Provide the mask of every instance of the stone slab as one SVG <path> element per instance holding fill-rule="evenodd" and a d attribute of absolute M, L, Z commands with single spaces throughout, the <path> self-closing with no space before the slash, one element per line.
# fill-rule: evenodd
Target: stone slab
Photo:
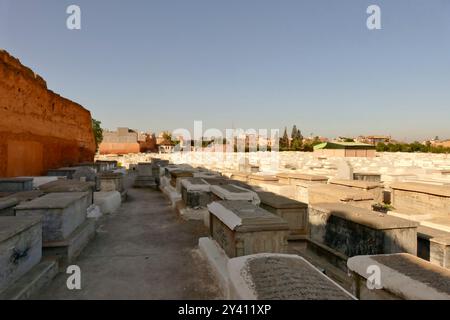
<path fill-rule="evenodd" d="M 440 230 L 424 226 L 419 226 L 417 230 L 418 236 L 418 247 L 417 256 L 439 266 L 450 269 L 450 232 Z"/>
<path fill-rule="evenodd" d="M 88 200 L 89 204 L 93 204 L 93 193 L 95 189 L 95 182 L 85 182 L 73 180 L 67 180 L 59 179 L 59 180 L 47 183 L 40 186 L 38 189 L 45 193 L 58 193 L 81 192 L 88 192 Z"/>
<path fill-rule="evenodd" d="M 371 255 L 353 257 L 349 259 L 347 264 L 349 269 L 354 275 L 354 286 L 355 295 L 362 299 L 376 298 L 380 296 L 378 292 L 383 291 L 388 293 L 395 298 L 413 300 L 450 300 L 450 270 L 434 265 L 413 255 L 412 254 L 402 254 Z M 378 266 L 381 275 L 379 289 L 367 290 L 365 281 L 374 271 L 368 272 L 370 266 Z"/>
<path fill-rule="evenodd" d="M 31 178 L 0 178 L 0 192 L 14 192 L 27 191 L 31 191 L 33 188 L 33 179 Z"/>
<path fill-rule="evenodd" d="M 222 247 L 229 257 L 232 257 L 263 252 L 277 252 L 284 253 L 287 249 L 287 237 L 289 234 L 289 228 L 288 223 L 279 217 L 246 201 L 219 201 L 208 204 L 208 209 L 210 213 L 210 233 L 212 238 Z"/>
<path fill-rule="evenodd" d="M 29 216 L 33 216 L 42 217 L 42 227 L 43 241 L 60 241 L 65 239 L 80 225 L 85 221 L 87 209 L 89 205 L 87 192 L 72 192 L 64 193 L 50 193 L 44 196 L 22 204 L 18 205 L 15 209 L 16 216 L 20 217 Z"/>
<path fill-rule="evenodd" d="M 117 191 L 121 193 L 124 191 L 123 181 L 123 177 L 124 178 L 122 173 L 105 172 L 103 173 L 98 174 L 99 183 L 100 187 L 100 191 L 108 192 L 109 191 Z"/>
<path fill-rule="evenodd" d="M 260 199 L 261 203 L 271 207 L 275 209 L 293 209 L 306 208 L 309 206 L 305 203 L 304 203 L 285 197 L 281 195 L 270 192 L 257 192 L 258 195 Z"/>
<path fill-rule="evenodd" d="M 406 183 L 395 183 L 391 185 L 392 191 L 391 196 L 392 200 L 392 204 L 396 210 L 406 213 L 408 213 L 442 215 L 450 216 L 450 186 L 441 186 L 422 183 L 404 182 Z"/>
<path fill-rule="evenodd" d="M 340 203 L 323 203 L 310 206 L 309 211 L 309 235 L 311 240 L 328 247 L 349 257 L 357 255 L 399 253 L 404 252 L 416 254 L 417 250 L 417 229 L 418 223 L 411 221 Z"/>
<path fill-rule="evenodd" d="M 339 185 L 323 184 L 317 184 L 308 187 L 308 196 L 309 204 L 312 205 L 319 203 L 328 202 L 332 203 L 341 202 L 351 204 L 355 206 L 360 207 L 367 209 L 372 209 L 372 207 L 376 202 L 374 195 L 365 191 L 351 188 Z"/>
<path fill-rule="evenodd" d="M 65 177 L 68 179 L 72 179 L 74 174 L 77 170 L 77 168 L 75 167 L 62 167 L 64 168 L 52 169 L 47 171 L 47 174 L 48 176 Z"/>
<path fill-rule="evenodd" d="M 356 300 L 353 296 L 311 264 L 303 258 L 296 255 L 278 254 L 265 254 L 263 253 L 230 259 L 227 266 L 230 280 L 230 291 L 229 298 L 237 300 Z"/>
<path fill-rule="evenodd" d="M 230 184 L 224 185 L 217 185 L 211 186 L 211 192 L 219 198 L 223 200 L 243 200 L 251 202 L 255 204 L 259 204 L 260 202 L 259 198 L 255 192 L 248 189 L 242 188 L 242 187 Z"/>
<path fill-rule="evenodd" d="M 291 240 L 306 238 L 308 231 L 308 205 L 304 203 L 297 201 L 275 194 L 268 192 L 259 192 L 258 194 L 261 200 L 260 207 L 282 218 L 287 221 L 291 232 L 289 239 Z"/>
<path fill-rule="evenodd" d="M 328 181 L 328 177 L 320 175 L 307 174 L 299 173 L 293 173 L 284 172 L 276 174 L 278 175 L 276 176 L 281 180 L 287 181 L 287 183 L 294 184 L 299 181 L 316 182 L 320 182 L 325 183 Z"/>
<path fill-rule="evenodd" d="M 402 190 L 415 192 L 428 194 L 433 195 L 450 198 L 450 186 L 442 185 L 434 185 L 425 183 L 409 182 L 397 182 L 391 184 L 390 187 L 395 190 Z"/>
<path fill-rule="evenodd" d="M 40 217 L 0 217 L 0 292 L 5 290 L 40 262 L 42 254 L 42 225 Z"/>
<path fill-rule="evenodd" d="M 153 176 L 153 169 L 152 163 L 148 162 L 140 162 L 137 167 L 138 175 L 141 176 Z"/>

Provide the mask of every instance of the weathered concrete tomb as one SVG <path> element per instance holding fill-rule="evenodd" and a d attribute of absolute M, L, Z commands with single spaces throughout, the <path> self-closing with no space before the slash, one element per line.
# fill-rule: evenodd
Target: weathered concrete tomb
<path fill-rule="evenodd" d="M 65 177 L 68 179 L 73 179 L 73 176 L 77 170 L 77 167 L 64 167 L 56 169 L 51 169 L 47 171 L 47 174 L 48 176 Z"/>
<path fill-rule="evenodd" d="M 0 192 L 12 192 L 31 191 L 33 188 L 33 179 L 31 178 L 0 178 Z"/>
<path fill-rule="evenodd" d="M 399 182 L 391 184 L 392 193 L 391 200 L 396 212 L 397 211 L 403 213 L 441 215 L 445 215 L 450 217 L 450 186 L 443 185 L 443 186 L 427 184 L 423 183 L 405 182 L 401 183 Z"/>
<path fill-rule="evenodd" d="M 355 180 L 373 182 L 381 182 L 381 174 L 377 173 L 363 172 L 355 172 L 353 175 L 353 179 Z"/>
<path fill-rule="evenodd" d="M 400 254 L 357 256 L 349 259 L 347 264 L 352 276 L 353 282 L 353 292 L 356 297 L 366 300 L 381 299 L 433 300 L 450 300 L 450 270 L 434 265 L 411 254 L 402 253 Z M 380 273 L 379 283 L 368 278 L 373 274 L 376 266 Z M 372 289 L 367 288 L 369 283 Z"/>
<path fill-rule="evenodd" d="M 87 209 L 89 205 L 89 194 L 86 192 L 62 192 L 58 193 L 50 193 L 44 196 L 19 205 L 15 207 L 15 213 L 17 217 L 42 217 L 42 236 L 44 251 L 44 255 L 62 258 L 62 265 L 69 263 L 76 258 L 87 243 L 92 239 L 95 234 L 95 224 L 93 220 L 86 218 Z"/>
<path fill-rule="evenodd" d="M 276 174 L 280 183 L 284 183 L 289 184 L 295 186 L 295 199 L 302 202 L 309 203 L 309 187 L 316 184 L 326 184 L 328 181 L 328 177 L 319 175 L 305 174 L 285 172 Z"/>
<path fill-rule="evenodd" d="M 170 183 L 172 187 L 177 188 L 178 191 L 180 186 L 179 184 L 181 179 L 186 178 L 193 177 L 193 171 L 189 170 L 185 170 L 180 169 L 176 170 L 172 170 L 170 173 Z"/>
<path fill-rule="evenodd" d="M 232 172 L 230 176 L 230 178 L 235 180 L 245 182 L 245 183 L 249 181 L 248 180 L 249 174 L 248 173 L 240 172 Z"/>
<path fill-rule="evenodd" d="M 285 253 L 287 249 L 287 238 L 289 234 L 289 227 L 287 222 L 281 218 L 265 210 L 246 201 L 217 201 L 208 205 L 208 209 L 210 213 L 210 235 L 226 253 L 229 258 L 263 252 L 281 253 Z"/>
<path fill-rule="evenodd" d="M 228 298 L 235 300 L 355 300 L 353 296 L 303 258 L 295 255 L 279 254 L 263 254 L 265 253 L 233 258 L 228 261 L 229 283 L 229 291 Z"/>
<path fill-rule="evenodd" d="M 418 241 L 418 245 L 417 256 L 439 266 L 445 267 L 450 269 L 450 232 L 440 230 L 423 226 L 419 226 L 417 230 Z"/>
<path fill-rule="evenodd" d="M 377 203 L 375 199 L 373 194 L 369 193 L 364 190 L 360 190 L 351 188 L 344 186 L 332 184 L 317 184 L 309 186 L 308 191 L 308 200 L 310 205 L 314 205 L 318 203 L 325 203 L 323 202 L 334 203 L 339 202 L 347 204 L 351 204 L 352 206 L 359 207 L 371 210 L 373 205 Z"/>
<path fill-rule="evenodd" d="M 87 202 L 88 206 L 93 203 L 93 196 L 95 185 L 93 182 L 85 182 L 73 180 L 58 179 L 60 180 L 53 181 L 42 185 L 39 188 L 42 192 L 47 193 L 61 193 L 80 192 L 84 192 L 88 193 Z"/>
<path fill-rule="evenodd" d="M 261 201 L 260 207 L 270 212 L 279 216 L 288 222 L 291 233 L 289 237 L 291 239 L 299 239 L 307 237 L 308 223 L 308 205 L 304 203 L 290 199 L 280 195 L 269 192 L 258 192 L 258 195 Z"/>
<path fill-rule="evenodd" d="M 222 185 L 214 185 L 210 188 L 213 195 L 214 195 L 213 200 L 243 200 L 248 201 L 256 205 L 260 204 L 260 200 L 256 192 L 233 184 L 224 184 Z"/>
<path fill-rule="evenodd" d="M 340 203 L 321 203 L 309 207 L 309 235 L 308 248 L 326 257 L 340 268 L 345 269 L 345 261 L 351 256 L 396 253 L 410 253 L 416 255 L 417 251 L 417 231 L 418 223 L 411 221 L 374 212 L 369 210 Z"/>
<path fill-rule="evenodd" d="M 10 193 L 2 194 L 0 197 L 0 216 L 14 216 L 15 214 L 14 208 L 20 203 L 30 201 L 45 194 L 39 190 L 33 190 L 31 191 L 25 191 Z"/>
<path fill-rule="evenodd" d="M 181 192 L 182 198 L 186 206 L 191 208 L 200 207 L 204 207 L 212 201 L 212 194 L 210 188 L 210 184 L 205 181 L 204 179 L 200 178 L 186 178 L 181 181 Z"/>
<path fill-rule="evenodd" d="M 103 191 L 117 191 L 121 193 L 124 191 L 123 182 L 123 174 L 118 172 L 103 172 L 97 175 L 100 181 L 100 190 Z"/>
<path fill-rule="evenodd" d="M 360 191 L 369 195 L 372 195 L 375 202 L 380 204 L 383 200 L 382 191 L 382 185 L 378 182 L 355 180 L 336 179 L 332 179 L 328 182 L 333 185 L 337 185 L 346 187 L 350 189 Z"/>
<path fill-rule="evenodd" d="M 247 180 L 249 184 L 258 186 L 264 183 L 271 182 L 278 182 L 278 178 L 276 176 L 270 175 L 250 174 L 252 175 L 249 175 Z"/>
<path fill-rule="evenodd" d="M 57 262 L 49 260 L 41 262 L 42 252 L 42 226 L 40 217 L 0 217 L 0 299 L 26 299 L 50 281 L 57 274 Z"/>
<path fill-rule="evenodd" d="M 22 276 L 27 272 L 41 260 L 42 250 L 42 244 L 41 219 L 38 217 L 28 217 L 24 218 L 10 217 L 1 217 L 0 222 L 0 292 Z"/>
<path fill-rule="evenodd" d="M 137 167 L 138 175 L 135 180 L 134 185 L 134 187 L 139 188 L 149 188 L 156 189 L 158 185 L 156 181 L 156 179 L 153 174 L 153 166 L 151 162 L 140 162 Z"/>
<path fill-rule="evenodd" d="M 22 65 L 19 60 L 11 56 L 5 50 L 0 50 L 0 103 L 1 107 L 0 112 L 0 177 L 35 176 L 43 175 L 47 170 L 88 161 L 93 161 L 96 147 L 92 128 L 90 112 L 78 104 L 62 97 L 47 89 L 46 82 L 38 75 L 28 68 Z"/>

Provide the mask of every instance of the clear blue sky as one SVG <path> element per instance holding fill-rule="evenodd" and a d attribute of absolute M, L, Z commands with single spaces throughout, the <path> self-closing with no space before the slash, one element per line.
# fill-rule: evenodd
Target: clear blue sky
<path fill-rule="evenodd" d="M 58 0 L 0 0 L 0 45 L 45 78 L 50 89 L 85 106 L 107 129 L 121 126 L 156 131 L 179 128 L 192 128 L 194 120 L 203 120 L 206 128 L 281 128 L 296 124 L 305 135 L 313 134 L 328 136 L 367 134 L 390 134 L 398 138 L 422 139 L 437 136 L 450 139 L 450 0 L 343 0 L 339 1 L 329 0 L 148 0 L 144 1 Z M 71 31 L 66 28 L 66 7 L 71 4 L 80 5 L 82 12 L 82 31 Z M 382 30 L 369 31 L 366 26 L 366 7 L 377 3 L 382 9 Z"/>

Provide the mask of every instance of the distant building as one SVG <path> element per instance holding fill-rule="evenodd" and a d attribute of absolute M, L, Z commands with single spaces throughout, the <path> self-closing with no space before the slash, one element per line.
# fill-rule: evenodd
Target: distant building
<path fill-rule="evenodd" d="M 140 148 L 140 152 L 153 152 L 158 150 L 157 145 L 157 139 L 154 134 L 150 133 L 142 132 L 138 134 L 138 141 Z"/>
<path fill-rule="evenodd" d="M 103 140 L 99 147 L 99 154 L 117 154 L 140 153 L 140 146 L 138 142 L 138 133 L 135 131 L 128 128 L 121 127 L 114 131 L 103 131 Z"/>
<path fill-rule="evenodd" d="M 357 142 L 370 144 L 375 145 L 376 145 L 379 143 L 388 143 L 392 142 L 392 140 L 391 136 L 381 135 L 372 135 L 370 136 L 359 136 L 356 140 Z"/>
<path fill-rule="evenodd" d="M 448 140 L 434 140 L 430 141 L 431 145 L 437 147 L 441 146 L 445 148 L 450 148 L 450 139 Z"/>
<path fill-rule="evenodd" d="M 375 157 L 375 147 L 374 145 L 355 142 L 325 142 L 318 145 L 314 146 L 314 154 L 319 156 L 334 157 Z"/>

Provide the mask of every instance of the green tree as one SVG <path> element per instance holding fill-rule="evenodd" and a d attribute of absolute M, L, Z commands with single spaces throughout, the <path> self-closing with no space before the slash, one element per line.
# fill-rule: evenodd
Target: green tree
<path fill-rule="evenodd" d="M 92 128 L 96 146 L 96 151 L 97 153 L 100 144 L 103 140 L 103 130 L 101 127 L 101 122 L 93 118 L 92 119 Z"/>
<path fill-rule="evenodd" d="M 279 147 L 280 151 L 285 151 L 289 149 L 289 138 L 287 132 L 287 128 L 285 127 L 284 133 L 282 138 L 280 138 L 279 143 Z"/>
<path fill-rule="evenodd" d="M 292 129 L 291 135 L 291 139 L 290 150 L 296 151 L 300 151 L 302 148 L 303 140 L 303 136 L 301 135 L 301 131 L 294 125 Z"/>

